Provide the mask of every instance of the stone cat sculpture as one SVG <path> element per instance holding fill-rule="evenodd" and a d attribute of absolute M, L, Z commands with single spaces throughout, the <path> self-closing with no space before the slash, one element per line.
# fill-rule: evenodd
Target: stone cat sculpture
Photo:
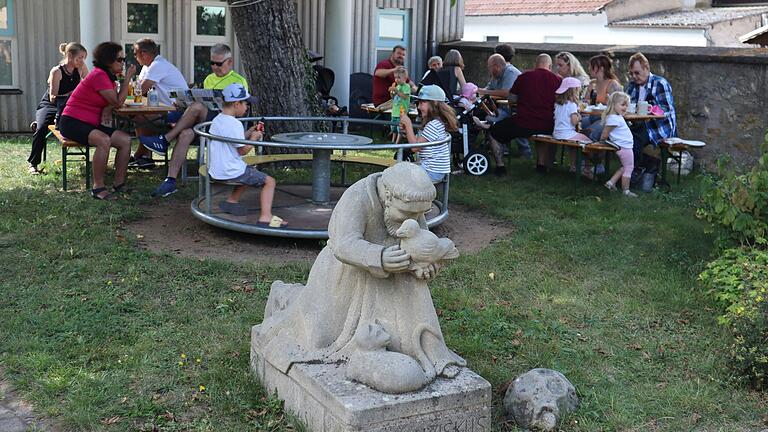
<path fill-rule="evenodd" d="M 418 361 L 404 354 L 385 350 L 390 341 L 390 336 L 379 323 L 375 322 L 362 326 L 357 330 L 354 340 L 359 349 L 351 356 L 347 364 L 346 378 L 365 384 L 378 391 L 395 394 L 418 390 L 434 377 L 434 373 L 428 378 Z"/>
<path fill-rule="evenodd" d="M 416 220 L 410 219 L 406 219 L 396 232 L 396 236 L 401 238 L 400 247 L 411 255 L 411 259 L 410 270 L 414 271 L 417 277 L 421 277 L 426 267 L 430 264 L 436 263 L 445 260 L 458 258 L 459 254 L 458 250 L 450 239 L 444 238 L 438 238 L 435 234 L 428 230 L 422 228 Z"/>

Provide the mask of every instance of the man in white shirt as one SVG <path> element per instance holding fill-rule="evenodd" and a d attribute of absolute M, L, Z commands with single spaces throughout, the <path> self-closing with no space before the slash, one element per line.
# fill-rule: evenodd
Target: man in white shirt
<path fill-rule="evenodd" d="M 148 95 L 149 90 L 154 87 L 158 95 L 159 103 L 167 105 L 173 105 L 175 101 L 169 96 L 170 91 L 181 88 L 186 89 L 188 85 L 184 77 L 178 69 L 166 59 L 159 55 L 159 47 L 152 39 L 144 38 L 137 41 L 133 46 L 134 55 L 138 63 L 143 66 L 138 78 L 141 85 L 141 91 L 144 96 Z M 128 166 L 135 167 L 153 167 L 150 152 L 140 143 Z M 169 112 L 167 119 L 168 123 L 175 123 L 181 117 L 182 111 Z M 148 135 L 154 132 L 137 128 L 137 135 Z M 140 122 L 151 120 L 146 118 L 136 119 Z"/>

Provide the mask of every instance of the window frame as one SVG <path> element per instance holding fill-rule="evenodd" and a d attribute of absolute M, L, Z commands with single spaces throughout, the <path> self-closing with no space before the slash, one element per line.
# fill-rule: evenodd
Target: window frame
<path fill-rule="evenodd" d="M 398 45 L 405 47 L 407 52 L 410 53 L 412 32 L 412 16 L 410 9 L 387 8 L 377 8 L 376 12 L 374 30 L 375 40 L 374 55 L 372 59 L 372 70 L 378 62 L 379 56 L 388 57 L 394 47 Z M 382 15 L 403 16 L 403 39 L 385 38 L 380 37 L 380 21 Z"/>
<path fill-rule="evenodd" d="M 166 0 L 121 0 L 121 28 L 123 39 L 123 45 L 135 43 L 138 39 L 147 38 L 151 39 L 160 45 L 164 42 L 166 9 Z M 158 5 L 158 33 L 133 33 L 128 31 L 128 16 L 127 8 L 129 3 L 148 4 L 154 4 Z"/>
<path fill-rule="evenodd" d="M 20 90 L 19 77 L 19 62 L 18 43 L 15 32 L 15 17 L 14 0 L 8 0 L 7 5 L 7 10 L 8 28 L 6 29 L 0 30 L 0 41 L 9 41 L 11 48 L 11 84 L 0 84 L 0 90 Z"/>
<path fill-rule="evenodd" d="M 191 44 L 203 45 L 207 42 L 211 46 L 217 43 L 227 43 L 231 42 L 232 34 L 231 15 L 228 4 L 222 1 L 204 0 L 193 0 L 191 3 Z M 200 35 L 197 34 L 197 21 L 196 12 L 198 7 L 206 7 L 204 6 L 221 7 L 225 8 L 225 36 Z"/>
<path fill-rule="evenodd" d="M 7 11 L 8 29 L 0 29 L 0 37 L 7 38 L 15 38 L 15 21 L 14 4 L 14 0 L 7 0 Z"/>
<path fill-rule="evenodd" d="M 188 75 L 190 78 L 190 82 L 197 84 L 203 84 L 195 82 L 195 47 L 211 47 L 218 43 L 223 43 L 228 45 L 232 50 L 232 61 L 237 62 L 237 47 L 235 46 L 231 21 L 231 16 L 229 4 L 223 1 L 207 0 L 192 0 L 191 5 L 191 30 L 189 50 L 190 61 Z M 197 7 L 201 6 L 206 6 L 223 7 L 226 9 L 225 16 L 225 36 L 197 35 L 197 16 L 196 18 Z"/>

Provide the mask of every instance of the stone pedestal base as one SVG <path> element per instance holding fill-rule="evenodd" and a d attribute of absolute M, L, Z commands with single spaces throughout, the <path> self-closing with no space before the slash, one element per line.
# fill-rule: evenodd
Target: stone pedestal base
<path fill-rule="evenodd" d="M 294 364 L 286 375 L 272 366 L 252 344 L 251 353 L 251 368 L 270 394 L 276 393 L 285 403 L 285 409 L 301 418 L 311 432 L 340 432 L 355 431 L 378 432 L 388 431 L 405 432 L 441 432 L 445 431 L 468 432 L 491 431 L 491 387 L 487 381 L 467 368 L 462 368 L 458 376 L 452 379 L 439 378 L 420 391 L 394 395 L 377 392 L 362 384 L 345 379 L 345 364 Z"/>

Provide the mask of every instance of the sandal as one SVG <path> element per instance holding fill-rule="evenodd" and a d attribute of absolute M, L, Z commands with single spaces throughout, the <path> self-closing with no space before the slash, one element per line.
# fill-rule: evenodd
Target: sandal
<path fill-rule="evenodd" d="M 257 222 L 257 226 L 263 227 L 278 228 L 284 227 L 288 225 L 287 221 L 286 223 L 282 218 L 273 215 L 270 221 L 268 222 L 263 222 L 259 221 Z"/>
<path fill-rule="evenodd" d="M 100 200 L 105 200 L 110 201 L 115 199 L 115 197 L 110 193 L 105 194 L 107 195 L 100 195 L 101 193 L 106 191 L 106 187 L 101 187 L 99 188 L 95 188 L 91 190 L 92 197 L 95 199 Z"/>
<path fill-rule="evenodd" d="M 125 182 L 122 183 L 118 185 L 113 185 L 112 190 L 112 194 L 128 193 L 132 191 L 132 190 L 127 188 Z"/>

